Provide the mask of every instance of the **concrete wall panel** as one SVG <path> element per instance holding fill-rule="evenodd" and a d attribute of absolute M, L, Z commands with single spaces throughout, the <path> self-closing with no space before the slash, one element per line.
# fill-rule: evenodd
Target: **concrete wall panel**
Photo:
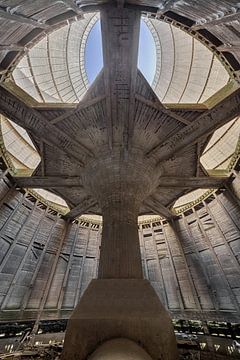
<path fill-rule="evenodd" d="M 69 225 L 57 215 L 53 215 L 47 207 L 32 198 L 13 189 L 7 178 L 3 177 L 0 181 L 0 302 L 1 306 L 0 320 L 15 319 L 26 319 L 39 317 L 56 319 L 69 316 L 91 279 L 96 278 L 99 258 L 99 249 L 101 241 L 101 226 L 85 222 L 74 223 Z M 194 209 L 182 215 L 176 220 L 172 222 L 163 221 L 146 223 L 139 225 L 139 236 L 144 274 L 151 282 L 162 302 L 170 311 L 173 317 L 180 318 L 213 319 L 239 321 L 240 291 L 240 268 L 239 264 L 240 254 L 240 207 L 236 193 L 228 189 L 223 193 L 218 193 Z"/>

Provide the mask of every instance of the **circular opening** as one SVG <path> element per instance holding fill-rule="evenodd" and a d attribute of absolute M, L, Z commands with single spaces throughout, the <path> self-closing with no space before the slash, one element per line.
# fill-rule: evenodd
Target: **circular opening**
<path fill-rule="evenodd" d="M 150 84 L 152 84 L 154 77 L 156 69 L 156 49 L 154 39 L 150 30 L 145 22 L 141 19 L 140 32 L 139 47 L 138 62 L 138 66 L 141 71 Z M 103 66 L 102 39 L 101 34 L 101 30 L 100 19 L 94 25 L 91 30 L 88 36 L 86 44 L 85 53 L 85 67 L 89 83 L 91 84 L 97 76 L 101 70 Z"/>
<path fill-rule="evenodd" d="M 90 84 L 94 81 L 98 74 L 101 70 L 103 66 L 102 42 L 100 20 L 98 20 L 94 25 L 91 30 L 88 36 L 87 43 L 86 41 L 85 56 L 85 68 L 87 75 L 88 80 Z"/>
<path fill-rule="evenodd" d="M 156 48 L 154 39 L 150 30 L 146 23 L 142 20 L 141 19 L 140 32 L 139 46 L 138 63 L 138 67 L 145 77 L 150 84 L 152 84 L 155 75 L 156 69 Z"/>

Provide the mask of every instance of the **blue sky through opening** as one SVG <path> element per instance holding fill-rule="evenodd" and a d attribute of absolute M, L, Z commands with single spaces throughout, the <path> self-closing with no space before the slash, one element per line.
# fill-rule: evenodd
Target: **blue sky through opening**
<path fill-rule="evenodd" d="M 145 22 L 141 20 L 140 34 L 139 51 L 138 62 L 138 66 L 141 71 L 150 84 L 152 83 L 154 76 L 156 68 L 156 50 L 154 40 L 152 35 L 148 27 Z M 103 66 L 102 46 L 101 31 L 100 21 L 98 20 L 91 30 L 88 37 L 85 52 L 85 67 L 88 79 L 90 84 L 92 83 Z"/>

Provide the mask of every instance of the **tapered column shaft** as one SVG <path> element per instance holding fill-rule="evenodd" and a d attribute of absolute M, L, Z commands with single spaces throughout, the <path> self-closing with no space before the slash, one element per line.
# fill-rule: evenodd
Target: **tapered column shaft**
<path fill-rule="evenodd" d="M 140 279 L 143 277 L 138 233 L 137 214 L 138 209 L 128 202 L 122 201 L 122 203 L 115 204 L 111 203 L 108 208 L 104 210 L 103 217 L 103 228 L 101 249 L 100 253 L 99 272 L 98 278 L 125 278 Z"/>
<path fill-rule="evenodd" d="M 103 229 L 99 268 L 99 278 L 127 278 L 138 279 L 142 278 L 142 271 L 137 220 L 139 208 L 138 187 L 134 185 L 134 179 L 129 180 L 128 165 L 128 152 L 132 133 L 137 71 L 138 49 L 141 11 L 105 5 L 101 11 L 101 20 L 104 66 L 104 81 L 107 105 L 107 129 L 110 149 L 118 144 L 120 155 L 118 160 L 110 159 L 111 167 L 107 168 L 107 164 L 102 164 L 105 170 L 104 182 L 101 177 L 95 187 L 101 188 L 101 194 L 97 194 L 103 215 Z"/>

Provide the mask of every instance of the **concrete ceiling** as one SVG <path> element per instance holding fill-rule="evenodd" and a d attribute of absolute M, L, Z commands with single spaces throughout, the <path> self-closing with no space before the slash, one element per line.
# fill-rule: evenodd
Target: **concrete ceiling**
<path fill-rule="evenodd" d="M 41 0 L 36 3 L 28 1 L 0 1 L 0 22 L 1 28 L 0 65 L 3 83 L 0 89 L 0 112 L 27 130 L 37 147 L 42 159 L 37 171 L 34 185 L 30 184 L 31 179 L 16 179 L 20 186 L 46 188 L 50 190 L 57 186 L 57 191 L 67 202 L 72 209 L 68 218 L 73 218 L 88 211 L 98 213 L 102 212 L 94 193 L 94 187 L 88 186 L 86 179 L 91 183 L 91 169 L 99 170 L 99 179 L 108 174 L 107 169 L 104 174 L 98 169 L 109 168 L 106 161 L 110 155 L 111 165 L 119 164 L 119 157 L 122 152 L 135 162 L 137 153 L 137 167 L 129 168 L 130 161 L 126 161 L 125 176 L 134 169 L 136 178 L 144 174 L 148 185 L 147 177 L 152 174 L 154 178 L 149 189 L 149 196 L 145 198 L 139 213 L 153 212 L 169 218 L 173 215 L 168 207 L 187 190 L 205 187 L 219 187 L 225 179 L 206 177 L 203 172 L 199 161 L 208 137 L 218 128 L 240 114 L 240 91 L 234 86 L 226 98 L 218 102 L 208 110 L 189 108 L 179 110 L 165 108 L 140 73 L 135 73 L 134 65 L 129 76 L 134 78 L 135 84 L 130 93 L 130 99 L 125 103 L 128 109 L 124 118 L 124 112 L 112 118 L 112 110 L 117 111 L 115 103 L 116 99 L 110 89 L 112 81 L 107 69 L 112 66 L 110 51 L 105 49 L 105 72 L 101 74 L 76 108 L 41 108 L 27 105 L 17 96 L 12 94 L 7 86 L 8 77 L 17 62 L 27 49 L 47 33 L 82 15 L 82 11 L 96 10 L 104 2 L 98 1 L 81 1 L 75 2 L 70 0 L 54 1 Z M 198 38 L 209 46 L 227 68 L 231 77 L 237 81 L 239 77 L 239 49 L 236 43 L 240 29 L 239 16 L 239 4 L 234 1 L 202 1 L 197 3 L 193 1 L 173 1 L 130 1 L 124 4 L 134 9 L 140 9 L 151 16 L 160 18 L 165 21 L 169 21 Z M 119 7 L 125 2 L 117 1 Z M 105 46 L 110 46 L 105 39 Z M 118 153 L 119 146 L 123 149 Z M 123 121 L 127 116 L 128 122 Z M 126 66 L 125 71 L 130 71 Z"/>

